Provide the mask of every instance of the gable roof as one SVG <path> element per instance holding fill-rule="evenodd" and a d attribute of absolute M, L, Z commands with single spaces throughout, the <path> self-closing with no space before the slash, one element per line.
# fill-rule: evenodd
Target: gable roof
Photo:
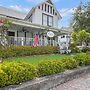
<path fill-rule="evenodd" d="M 23 19 L 26 17 L 26 14 L 22 13 L 18 11 L 14 10 L 4 7 L 0 6 L 0 15 L 2 15 L 14 18 Z"/>
<path fill-rule="evenodd" d="M 59 18 L 62 18 L 60 14 L 51 0 L 45 0 L 41 3 L 40 3 L 31 9 L 30 11 L 25 18 L 25 19 L 29 18 L 30 15 L 34 12 L 37 7 L 45 3 L 46 2 L 47 2 L 53 5 L 53 8 L 57 11 Z"/>
<path fill-rule="evenodd" d="M 52 0 L 49 0 L 45 1 L 53 5 L 54 4 L 50 1 Z"/>

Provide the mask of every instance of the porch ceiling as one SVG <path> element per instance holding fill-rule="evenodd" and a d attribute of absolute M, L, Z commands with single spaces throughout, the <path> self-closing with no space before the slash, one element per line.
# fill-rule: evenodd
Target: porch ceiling
<path fill-rule="evenodd" d="M 13 21 L 12 23 L 16 25 L 24 27 L 29 29 L 36 30 L 50 30 L 56 32 L 60 31 L 58 30 L 60 29 L 50 28 L 52 27 L 47 27 L 40 25 L 33 24 L 29 23 L 17 22 Z"/>

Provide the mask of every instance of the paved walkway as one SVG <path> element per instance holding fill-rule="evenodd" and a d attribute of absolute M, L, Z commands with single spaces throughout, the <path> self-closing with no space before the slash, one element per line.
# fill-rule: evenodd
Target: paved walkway
<path fill-rule="evenodd" d="M 69 81 L 61 85 L 56 87 L 57 88 L 51 89 L 54 90 L 90 90 L 90 74 L 86 74 L 88 75 L 85 75 L 79 78 L 75 79 L 71 81 Z"/>

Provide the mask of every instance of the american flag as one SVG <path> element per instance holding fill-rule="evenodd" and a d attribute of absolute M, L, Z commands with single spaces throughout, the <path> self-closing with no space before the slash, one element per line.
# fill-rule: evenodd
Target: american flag
<path fill-rule="evenodd" d="M 39 46 L 39 35 L 37 33 L 34 38 L 34 42 L 33 45 L 34 47 Z"/>
<path fill-rule="evenodd" d="M 3 20 L 0 20 L 0 26 L 3 26 L 4 22 Z"/>

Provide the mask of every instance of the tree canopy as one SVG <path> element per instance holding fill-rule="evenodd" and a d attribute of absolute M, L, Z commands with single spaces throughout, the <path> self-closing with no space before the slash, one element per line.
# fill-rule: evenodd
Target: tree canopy
<path fill-rule="evenodd" d="M 82 30 L 84 30 L 90 33 L 90 2 L 89 2 L 85 5 L 81 4 L 76 10 L 73 16 L 72 24 L 74 31 L 77 31 L 75 32 Z"/>
<path fill-rule="evenodd" d="M 83 44 L 88 45 L 90 42 L 90 33 L 89 33 L 84 30 L 82 30 L 78 32 L 73 32 L 72 36 L 74 43 L 77 43 L 75 44 L 80 43 L 81 43 L 82 46 Z"/>

